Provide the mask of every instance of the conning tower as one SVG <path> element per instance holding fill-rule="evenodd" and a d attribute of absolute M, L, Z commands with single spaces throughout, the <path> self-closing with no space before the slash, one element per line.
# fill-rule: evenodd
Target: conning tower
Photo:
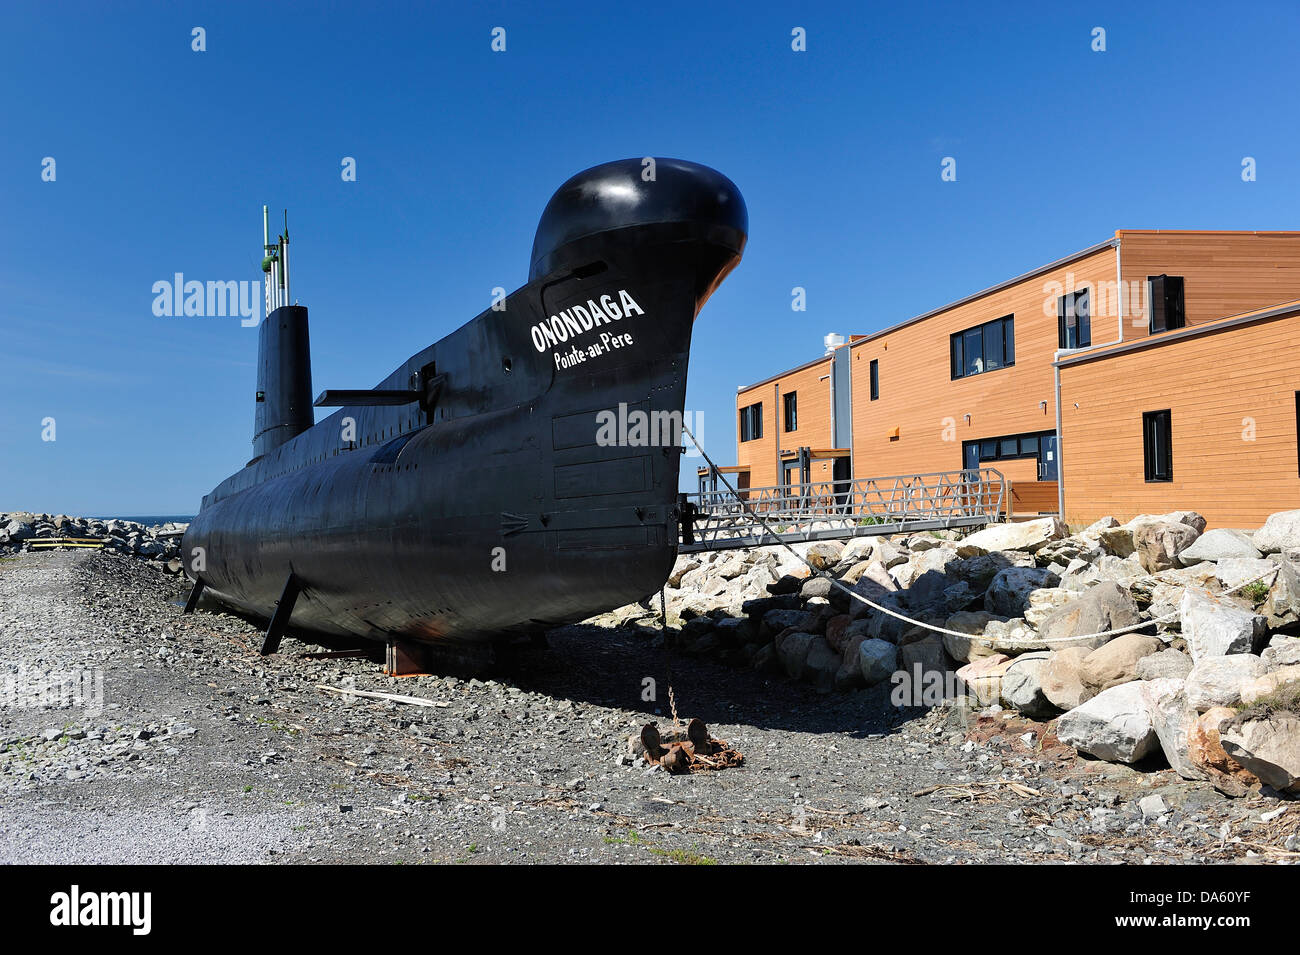
<path fill-rule="evenodd" d="M 290 303 L 289 242 L 286 212 L 285 229 L 274 244 L 269 241 L 268 210 L 264 205 L 263 267 L 266 316 L 260 327 L 257 387 L 255 400 L 254 461 L 310 428 L 314 423 L 308 320 L 308 308 Z"/>

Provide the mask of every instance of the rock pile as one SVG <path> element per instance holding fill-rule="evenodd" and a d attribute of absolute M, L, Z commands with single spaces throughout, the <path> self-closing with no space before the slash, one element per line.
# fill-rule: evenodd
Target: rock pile
<path fill-rule="evenodd" d="M 171 522 L 150 526 L 127 520 L 90 518 L 20 512 L 0 512 L 0 555 L 33 549 L 32 545 L 41 541 L 63 538 L 100 541 L 105 549 L 146 559 L 160 561 L 170 573 L 179 573 L 182 568 L 179 558 L 180 534 L 188 524 Z"/>
<path fill-rule="evenodd" d="M 791 545 L 680 556 L 665 588 L 669 635 L 683 652 L 779 672 L 829 691 L 869 687 L 917 672 L 950 675 L 976 705 L 1013 708 L 1032 720 L 1060 719 L 1056 731 L 1063 742 L 1099 759 L 1131 763 L 1160 755 L 1184 778 L 1209 779 L 1227 793 L 1262 784 L 1300 793 L 1300 514 L 1299 510 L 1273 514 L 1258 532 L 1210 529 L 1196 512 L 1143 515 L 1123 524 L 1107 517 L 1073 534 L 1056 518 L 991 526 L 968 535 L 947 531 Z M 618 624 L 656 616 L 659 604 L 649 601 L 610 614 Z M 897 618 L 854 599 L 831 580 L 897 614 Z M 913 624 L 914 619 L 949 632 L 941 633 Z"/>

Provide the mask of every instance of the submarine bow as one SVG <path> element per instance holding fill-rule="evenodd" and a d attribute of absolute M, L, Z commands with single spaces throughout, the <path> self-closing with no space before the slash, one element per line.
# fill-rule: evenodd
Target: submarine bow
<path fill-rule="evenodd" d="M 749 225 L 744 200 L 733 182 L 709 167 L 676 159 L 628 159 L 596 166 L 571 178 L 550 197 L 536 229 L 527 284 L 436 343 L 410 357 L 374 388 L 325 390 L 315 404 L 338 409 L 309 427 L 295 415 L 273 443 L 265 438 L 268 417 L 259 410 L 257 457 L 209 493 L 183 540 L 189 574 L 206 592 L 235 608 L 292 628 L 381 639 L 475 641 L 577 621 L 643 597 L 663 586 L 675 557 L 680 438 L 692 327 L 699 310 L 743 254 Z M 278 381 L 259 379 L 259 396 L 300 407 L 302 382 L 310 383 L 305 310 L 285 302 L 268 315 L 261 336 L 259 369 Z"/>

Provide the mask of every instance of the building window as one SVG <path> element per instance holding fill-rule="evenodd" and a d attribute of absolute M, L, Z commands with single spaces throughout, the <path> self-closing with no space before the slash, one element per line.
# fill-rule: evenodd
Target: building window
<path fill-rule="evenodd" d="M 1162 275 L 1148 277 L 1148 300 L 1150 304 L 1150 334 L 1183 328 L 1185 324 L 1184 295 L 1184 278 L 1179 276 Z"/>
<path fill-rule="evenodd" d="M 1297 432 L 1297 444 L 1298 468 L 1300 468 L 1300 390 L 1295 393 Z"/>
<path fill-rule="evenodd" d="M 1085 288 L 1058 298 L 1058 327 L 1059 349 L 1069 349 L 1091 346 L 1090 311 L 1090 300 L 1089 289 Z"/>
<path fill-rule="evenodd" d="M 762 438 L 762 403 L 760 402 L 745 407 L 740 410 L 740 440 L 744 442 Z"/>
<path fill-rule="evenodd" d="M 1143 440 L 1145 480 L 1149 482 L 1167 482 L 1172 480 L 1171 441 L 1171 411 L 1165 410 L 1143 413 Z"/>
<path fill-rule="evenodd" d="M 783 427 L 785 432 L 791 432 L 797 430 L 797 392 L 791 392 L 783 395 Z"/>
<path fill-rule="evenodd" d="M 1048 431 L 988 438 L 963 442 L 962 453 L 963 469 L 974 470 L 989 462 L 1019 459 L 1035 459 L 1038 463 L 1037 481 L 1057 480 L 1056 437 L 1054 432 Z"/>
<path fill-rule="evenodd" d="M 879 397 L 879 361 L 875 359 L 871 360 L 869 368 L 870 372 L 870 400 L 877 400 Z"/>
<path fill-rule="evenodd" d="M 1013 365 L 1015 361 L 1014 316 L 1009 315 L 951 335 L 950 341 L 951 361 L 951 378 L 955 380 Z"/>

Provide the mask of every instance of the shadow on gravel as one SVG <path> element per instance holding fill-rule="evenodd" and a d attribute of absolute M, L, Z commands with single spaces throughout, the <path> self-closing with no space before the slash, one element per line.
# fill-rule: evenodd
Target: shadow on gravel
<path fill-rule="evenodd" d="M 896 709 L 889 701 L 890 684 L 850 694 L 819 694 L 806 684 L 793 683 L 778 675 L 728 666 L 651 646 L 654 633 L 576 624 L 549 631 L 545 644 L 525 642 L 500 645 L 494 662 L 487 664 L 446 656 L 437 667 L 437 676 L 491 679 L 529 691 L 576 702 L 615 707 L 645 714 L 646 722 L 671 720 L 668 688 L 671 681 L 682 721 L 697 717 L 710 725 L 740 724 L 814 734 L 843 733 L 856 737 L 890 734 L 927 711 L 917 708 Z M 383 664 L 383 644 L 359 639 L 338 637 L 294 629 L 287 634 L 298 642 L 285 645 L 281 652 L 324 655 L 365 649 L 371 661 Z M 266 622 L 205 600 L 200 602 L 196 618 L 211 610 L 236 616 L 253 628 L 263 630 Z M 401 679 L 393 679 L 389 692 L 402 693 Z"/>
<path fill-rule="evenodd" d="M 842 733 L 858 737 L 889 734 L 926 711 L 916 708 L 898 709 L 889 702 L 889 684 L 850 694 L 819 694 L 808 687 L 772 674 L 726 666 L 651 646 L 651 637 L 626 630 L 577 624 L 550 631 L 547 649 L 525 649 L 500 661 L 488 676 L 526 690 L 575 701 L 618 707 L 644 713 L 647 721 L 671 719 L 668 700 L 670 675 L 681 719 L 700 718 L 710 725 L 739 724 L 817 734 Z"/>

